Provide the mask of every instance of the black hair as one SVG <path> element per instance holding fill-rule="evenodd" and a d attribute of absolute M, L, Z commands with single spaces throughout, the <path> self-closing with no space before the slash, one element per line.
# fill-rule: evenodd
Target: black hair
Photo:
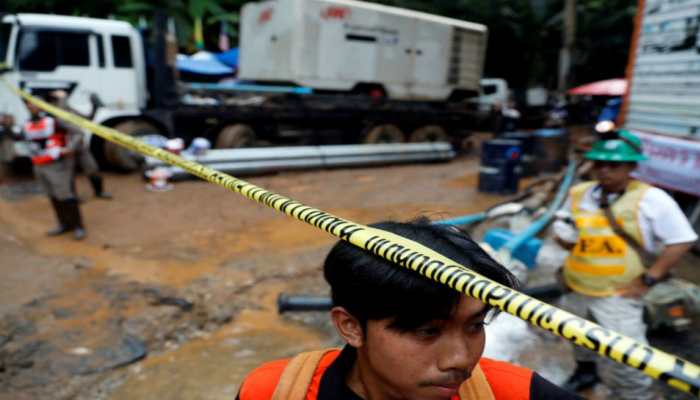
<path fill-rule="evenodd" d="M 364 329 L 368 320 L 392 319 L 389 327 L 401 331 L 410 331 L 432 320 L 449 318 L 460 301 L 462 294 L 455 290 L 344 241 L 339 241 L 330 251 L 324 263 L 324 277 L 330 285 L 333 305 L 342 307 L 359 320 Z M 424 245 L 488 278 L 508 287 L 515 288 L 519 285 L 517 279 L 505 268 L 493 259 L 474 241 L 465 233 L 452 226 L 431 224 L 427 218 L 420 218 L 407 223 L 389 221 L 370 225 L 376 228 L 388 231 Z"/>

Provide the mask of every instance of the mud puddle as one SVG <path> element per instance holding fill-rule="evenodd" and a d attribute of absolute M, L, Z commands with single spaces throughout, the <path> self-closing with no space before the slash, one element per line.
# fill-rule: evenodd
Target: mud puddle
<path fill-rule="evenodd" d="M 212 399 L 234 398 L 245 375 L 263 362 L 290 356 L 299 352 L 330 345 L 331 341 L 328 336 L 317 330 L 299 323 L 282 319 L 277 315 L 276 306 L 277 295 L 287 287 L 284 282 L 274 282 L 257 288 L 250 294 L 261 299 L 261 309 L 242 311 L 233 322 L 211 334 L 193 340 L 176 349 L 152 357 L 129 368 L 118 388 L 107 399 L 115 400 L 126 399 Z"/>

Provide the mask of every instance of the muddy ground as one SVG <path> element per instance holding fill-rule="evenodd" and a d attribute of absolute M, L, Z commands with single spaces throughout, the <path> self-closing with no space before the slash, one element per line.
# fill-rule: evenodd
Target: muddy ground
<path fill-rule="evenodd" d="M 138 175 L 107 175 L 107 186 L 116 199 L 109 201 L 92 199 L 85 178 L 77 180 L 88 238 L 77 243 L 68 236 L 48 238 L 43 233 L 55 223 L 48 202 L 26 178 L 0 185 L 0 331 L 0 399 L 233 399 L 245 374 L 260 362 L 314 348 L 338 343 L 323 314 L 315 313 L 279 316 L 275 310 L 278 293 L 328 294 L 320 273 L 321 260 L 334 241 L 331 236 L 214 185 L 199 181 L 178 182 L 172 192 L 148 193 Z M 298 172 L 246 178 L 254 184 L 360 223 L 389 219 L 407 220 L 422 214 L 437 219 L 479 211 L 503 198 L 476 192 L 478 160 L 467 157 L 448 163 L 395 166 L 381 168 Z M 691 342 L 687 357 L 697 360 L 700 355 Z M 687 259 L 688 270 L 698 266 L 695 258 Z M 670 346 L 680 342 L 671 336 L 663 336 Z M 562 348 L 545 341 L 543 347 Z"/>

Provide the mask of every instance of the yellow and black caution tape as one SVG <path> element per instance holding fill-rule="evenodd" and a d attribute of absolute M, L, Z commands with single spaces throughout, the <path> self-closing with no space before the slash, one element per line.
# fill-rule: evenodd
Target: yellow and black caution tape
<path fill-rule="evenodd" d="M 121 145 L 131 150 L 181 168 L 194 175 L 314 226 L 388 260 L 490 305 L 608 358 L 640 370 L 653 378 L 663 381 L 671 386 L 700 398 L 700 367 L 688 361 L 641 343 L 493 281 L 420 244 L 389 232 L 362 225 L 305 205 L 297 201 L 269 191 L 242 180 L 157 148 L 113 129 L 99 125 L 49 104 L 19 89 L 11 87 L 22 97 L 59 118 L 93 132 L 104 139 Z"/>

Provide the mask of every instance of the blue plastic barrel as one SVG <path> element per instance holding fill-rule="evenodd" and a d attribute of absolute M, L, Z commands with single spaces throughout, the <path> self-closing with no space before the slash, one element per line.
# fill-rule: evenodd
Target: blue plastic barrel
<path fill-rule="evenodd" d="M 535 162 L 535 149 L 536 139 L 533 133 L 528 131 L 515 131 L 513 132 L 506 132 L 501 135 L 502 138 L 507 139 L 516 140 L 520 142 L 520 146 L 522 151 L 522 155 L 520 160 L 521 170 L 520 176 L 523 177 L 532 176 L 536 174 Z"/>
<path fill-rule="evenodd" d="M 504 194 L 517 193 L 520 176 L 520 161 L 522 154 L 521 144 L 518 140 L 504 139 L 493 139 L 482 143 L 481 156 L 481 160 L 478 189 L 482 192 Z"/>

